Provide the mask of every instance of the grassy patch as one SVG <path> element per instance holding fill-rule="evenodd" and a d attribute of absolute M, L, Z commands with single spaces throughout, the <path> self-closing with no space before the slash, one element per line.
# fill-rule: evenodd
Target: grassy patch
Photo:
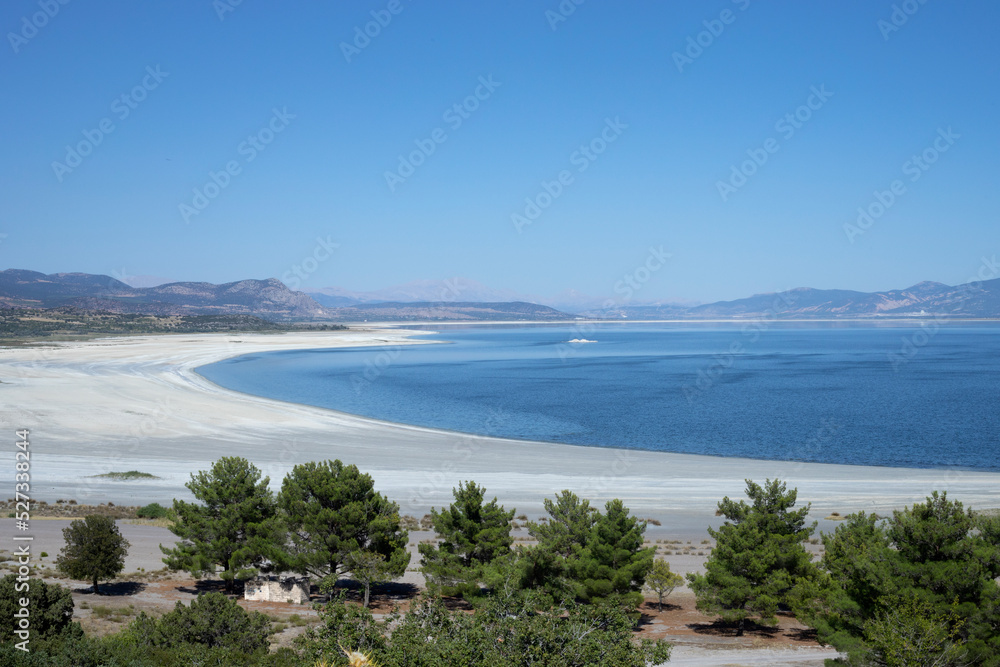
<path fill-rule="evenodd" d="M 97 618 L 110 620 L 116 622 L 123 622 L 130 617 L 135 615 L 135 610 L 133 606 L 123 607 L 112 607 L 101 605 L 94 605 L 90 612 Z"/>
<path fill-rule="evenodd" d="M 168 518 L 151 519 L 141 518 L 137 518 L 133 519 L 124 519 L 123 522 L 128 524 L 150 526 L 165 528 L 169 528 L 174 525 L 174 521 Z"/>
<path fill-rule="evenodd" d="M 119 472 L 110 472 L 92 476 L 98 478 L 105 478 L 119 480 L 154 479 L 160 479 L 159 477 L 149 473 L 133 470 L 129 471 Z"/>

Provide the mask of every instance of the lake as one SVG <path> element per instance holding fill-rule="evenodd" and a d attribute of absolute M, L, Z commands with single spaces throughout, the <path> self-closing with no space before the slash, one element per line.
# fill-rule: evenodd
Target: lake
<path fill-rule="evenodd" d="M 426 338 L 446 344 L 278 352 L 240 356 L 199 368 L 197 372 L 221 386 L 246 393 L 332 409 L 384 420 L 493 436 L 584 445 L 764 459 L 871 465 L 1000 470 L 1000 323 L 875 325 L 848 323 L 760 323 L 755 325 L 707 323 L 436 327 Z"/>

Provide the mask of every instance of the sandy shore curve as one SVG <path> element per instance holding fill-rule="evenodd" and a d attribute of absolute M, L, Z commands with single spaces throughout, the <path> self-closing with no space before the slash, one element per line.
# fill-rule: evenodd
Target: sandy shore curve
<path fill-rule="evenodd" d="M 741 496 L 745 478 L 760 479 L 779 477 L 798 489 L 800 501 L 812 501 L 814 518 L 864 509 L 884 512 L 921 500 L 933 490 L 941 490 L 975 508 L 1000 507 L 1000 473 L 855 466 L 771 461 L 601 448 L 499 439 L 377 421 L 334 411 L 251 396 L 221 388 L 195 373 L 197 367 L 233 356 L 270 351 L 428 343 L 409 339 L 416 331 L 377 329 L 276 334 L 217 334 L 117 337 L 42 346 L 0 349 L 0 422 L 13 447 L 15 428 L 31 430 L 32 496 L 50 502 L 67 497 L 83 502 L 144 503 L 191 497 L 184 485 L 192 472 L 205 468 L 222 455 L 246 456 L 269 476 L 274 489 L 295 463 L 336 457 L 373 475 L 378 489 L 401 504 L 402 512 L 420 516 L 432 506 L 446 505 L 457 482 L 473 478 L 506 506 L 531 515 L 541 514 L 542 500 L 566 487 L 601 504 L 612 497 L 622 498 L 636 514 L 661 520 L 663 532 L 701 533 L 709 523 L 716 524 L 715 505 L 724 495 Z M 116 482 L 92 476 L 127 469 L 157 474 L 158 480 Z M 13 464 L 3 473 L 13 490 Z M 821 520 L 821 530 L 836 525 Z"/>

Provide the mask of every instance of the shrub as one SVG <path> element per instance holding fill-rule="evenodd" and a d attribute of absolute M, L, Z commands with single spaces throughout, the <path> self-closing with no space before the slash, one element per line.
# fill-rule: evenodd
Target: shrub
<path fill-rule="evenodd" d="M 66 632 L 81 634 L 78 624 L 72 622 L 74 604 L 69 590 L 57 584 L 48 584 L 39 579 L 29 579 L 25 582 L 19 582 L 17 575 L 11 574 L 0 579 L 0 615 L 4 620 L 0 625 L 0 641 L 7 643 L 19 641 L 14 634 L 14 614 L 21 610 L 20 599 L 25 598 L 29 599 L 28 611 L 30 622 L 31 640 L 44 639 L 56 636 Z M 26 584 L 27 590 L 18 590 Z"/>
<path fill-rule="evenodd" d="M 268 617 L 258 612 L 248 612 L 222 593 L 213 592 L 200 595 L 187 607 L 178 601 L 174 609 L 157 620 L 142 612 L 130 627 L 130 633 L 137 643 L 148 647 L 173 648 L 183 644 L 192 644 L 208 648 L 222 648 L 232 652 L 251 653 L 266 648 L 268 644 L 267 634 L 270 624 Z"/>
<path fill-rule="evenodd" d="M 136 513 L 137 517 L 141 518 L 154 519 L 165 518 L 168 513 L 168 509 L 155 502 L 154 502 L 140 508 Z"/>

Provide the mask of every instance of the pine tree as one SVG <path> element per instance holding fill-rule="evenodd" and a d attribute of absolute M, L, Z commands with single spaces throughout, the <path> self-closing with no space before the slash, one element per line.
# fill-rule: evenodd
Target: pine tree
<path fill-rule="evenodd" d="M 587 544 L 598 515 L 596 508 L 591 507 L 589 500 L 582 500 L 575 494 L 568 490 L 562 490 L 553 500 L 546 498 L 543 502 L 550 519 L 545 523 L 528 523 L 528 531 L 537 541 L 538 547 L 559 556 L 566 558 L 576 555 Z"/>
<path fill-rule="evenodd" d="M 762 623 L 773 625 L 779 604 L 791 602 L 791 589 L 802 579 L 816 578 L 817 571 L 802 543 L 814 533 L 816 523 L 805 525 L 810 505 L 793 511 L 797 496 L 797 490 L 786 491 L 786 485 L 778 480 L 767 480 L 763 487 L 747 479 L 746 494 L 753 504 L 743 501 L 735 502 L 726 497 L 718 504 L 719 512 L 728 519 L 718 530 L 707 529 L 717 542 L 706 564 L 706 574 L 689 573 L 688 579 L 697 599 L 697 609 L 721 616 L 724 621 L 737 623 L 737 636 L 743 636 L 746 620 L 756 617 Z"/>
<path fill-rule="evenodd" d="M 570 565 L 575 562 L 590 540 L 593 528 L 599 516 L 598 509 L 591 507 L 589 500 L 581 499 L 569 490 L 563 490 L 553 499 L 544 499 L 544 506 L 549 516 L 547 522 L 532 522 L 527 525 L 529 534 L 537 540 L 537 546 L 522 550 L 519 555 L 523 587 L 544 590 L 553 601 L 575 597 L 576 591 L 570 579 Z"/>
<path fill-rule="evenodd" d="M 470 481 L 462 483 L 453 492 L 455 500 L 447 509 L 431 511 L 433 526 L 441 541 L 439 545 L 422 544 L 418 547 L 423 559 L 422 568 L 430 588 L 435 591 L 472 597 L 479 593 L 479 584 L 484 580 L 486 567 L 498 559 L 510 555 L 512 542 L 510 523 L 515 511 L 506 511 L 495 498 L 487 504 L 483 503 L 485 489 Z"/>
<path fill-rule="evenodd" d="M 569 564 L 570 576 L 574 582 L 578 598 L 586 602 L 609 600 L 636 608 L 641 604 L 642 598 L 640 591 L 653 564 L 655 549 L 642 547 L 646 523 L 630 514 L 628 508 L 617 498 L 606 503 L 604 514 L 599 515 L 593 527 L 586 547 L 580 551 L 579 557 Z"/>
<path fill-rule="evenodd" d="M 908 655 L 909 664 L 952 664 L 945 659 L 958 654 L 968 654 L 968 663 L 992 667 L 1000 665 L 1000 546 L 1000 518 L 977 516 L 958 502 L 948 500 L 946 493 L 934 493 L 924 502 L 894 513 L 888 520 L 862 513 L 852 515 L 830 535 L 824 535 L 825 552 L 822 563 L 827 575 L 822 582 L 804 596 L 800 617 L 816 627 L 820 639 L 858 659 L 874 653 Z M 907 644 L 910 636 L 922 636 L 925 640 L 918 645 Z"/>
<path fill-rule="evenodd" d="M 276 513 L 276 502 L 268 487 L 268 478 L 261 479 L 261 471 L 244 459 L 237 457 L 223 457 L 214 463 L 210 471 L 198 471 L 186 485 L 202 504 L 174 500 L 173 509 L 177 520 L 169 529 L 182 540 L 173 548 L 160 547 L 166 557 L 162 560 L 172 569 L 183 569 L 195 576 L 215 573 L 218 566 L 223 568 L 222 576 L 227 591 L 233 590 L 235 580 L 251 578 L 284 539 Z"/>
<path fill-rule="evenodd" d="M 355 563 L 368 562 L 377 555 L 383 561 L 377 578 L 395 579 L 403 574 L 409 562 L 409 554 L 406 550 L 408 534 L 400 525 L 399 506 L 376 491 L 372 477 L 359 471 L 356 465 L 345 465 L 339 460 L 297 464 L 283 481 L 278 500 L 289 534 L 289 541 L 279 557 L 281 564 L 293 570 L 323 578 L 329 576 L 334 578 L 351 569 L 345 562 L 349 554 L 356 554 Z"/>

